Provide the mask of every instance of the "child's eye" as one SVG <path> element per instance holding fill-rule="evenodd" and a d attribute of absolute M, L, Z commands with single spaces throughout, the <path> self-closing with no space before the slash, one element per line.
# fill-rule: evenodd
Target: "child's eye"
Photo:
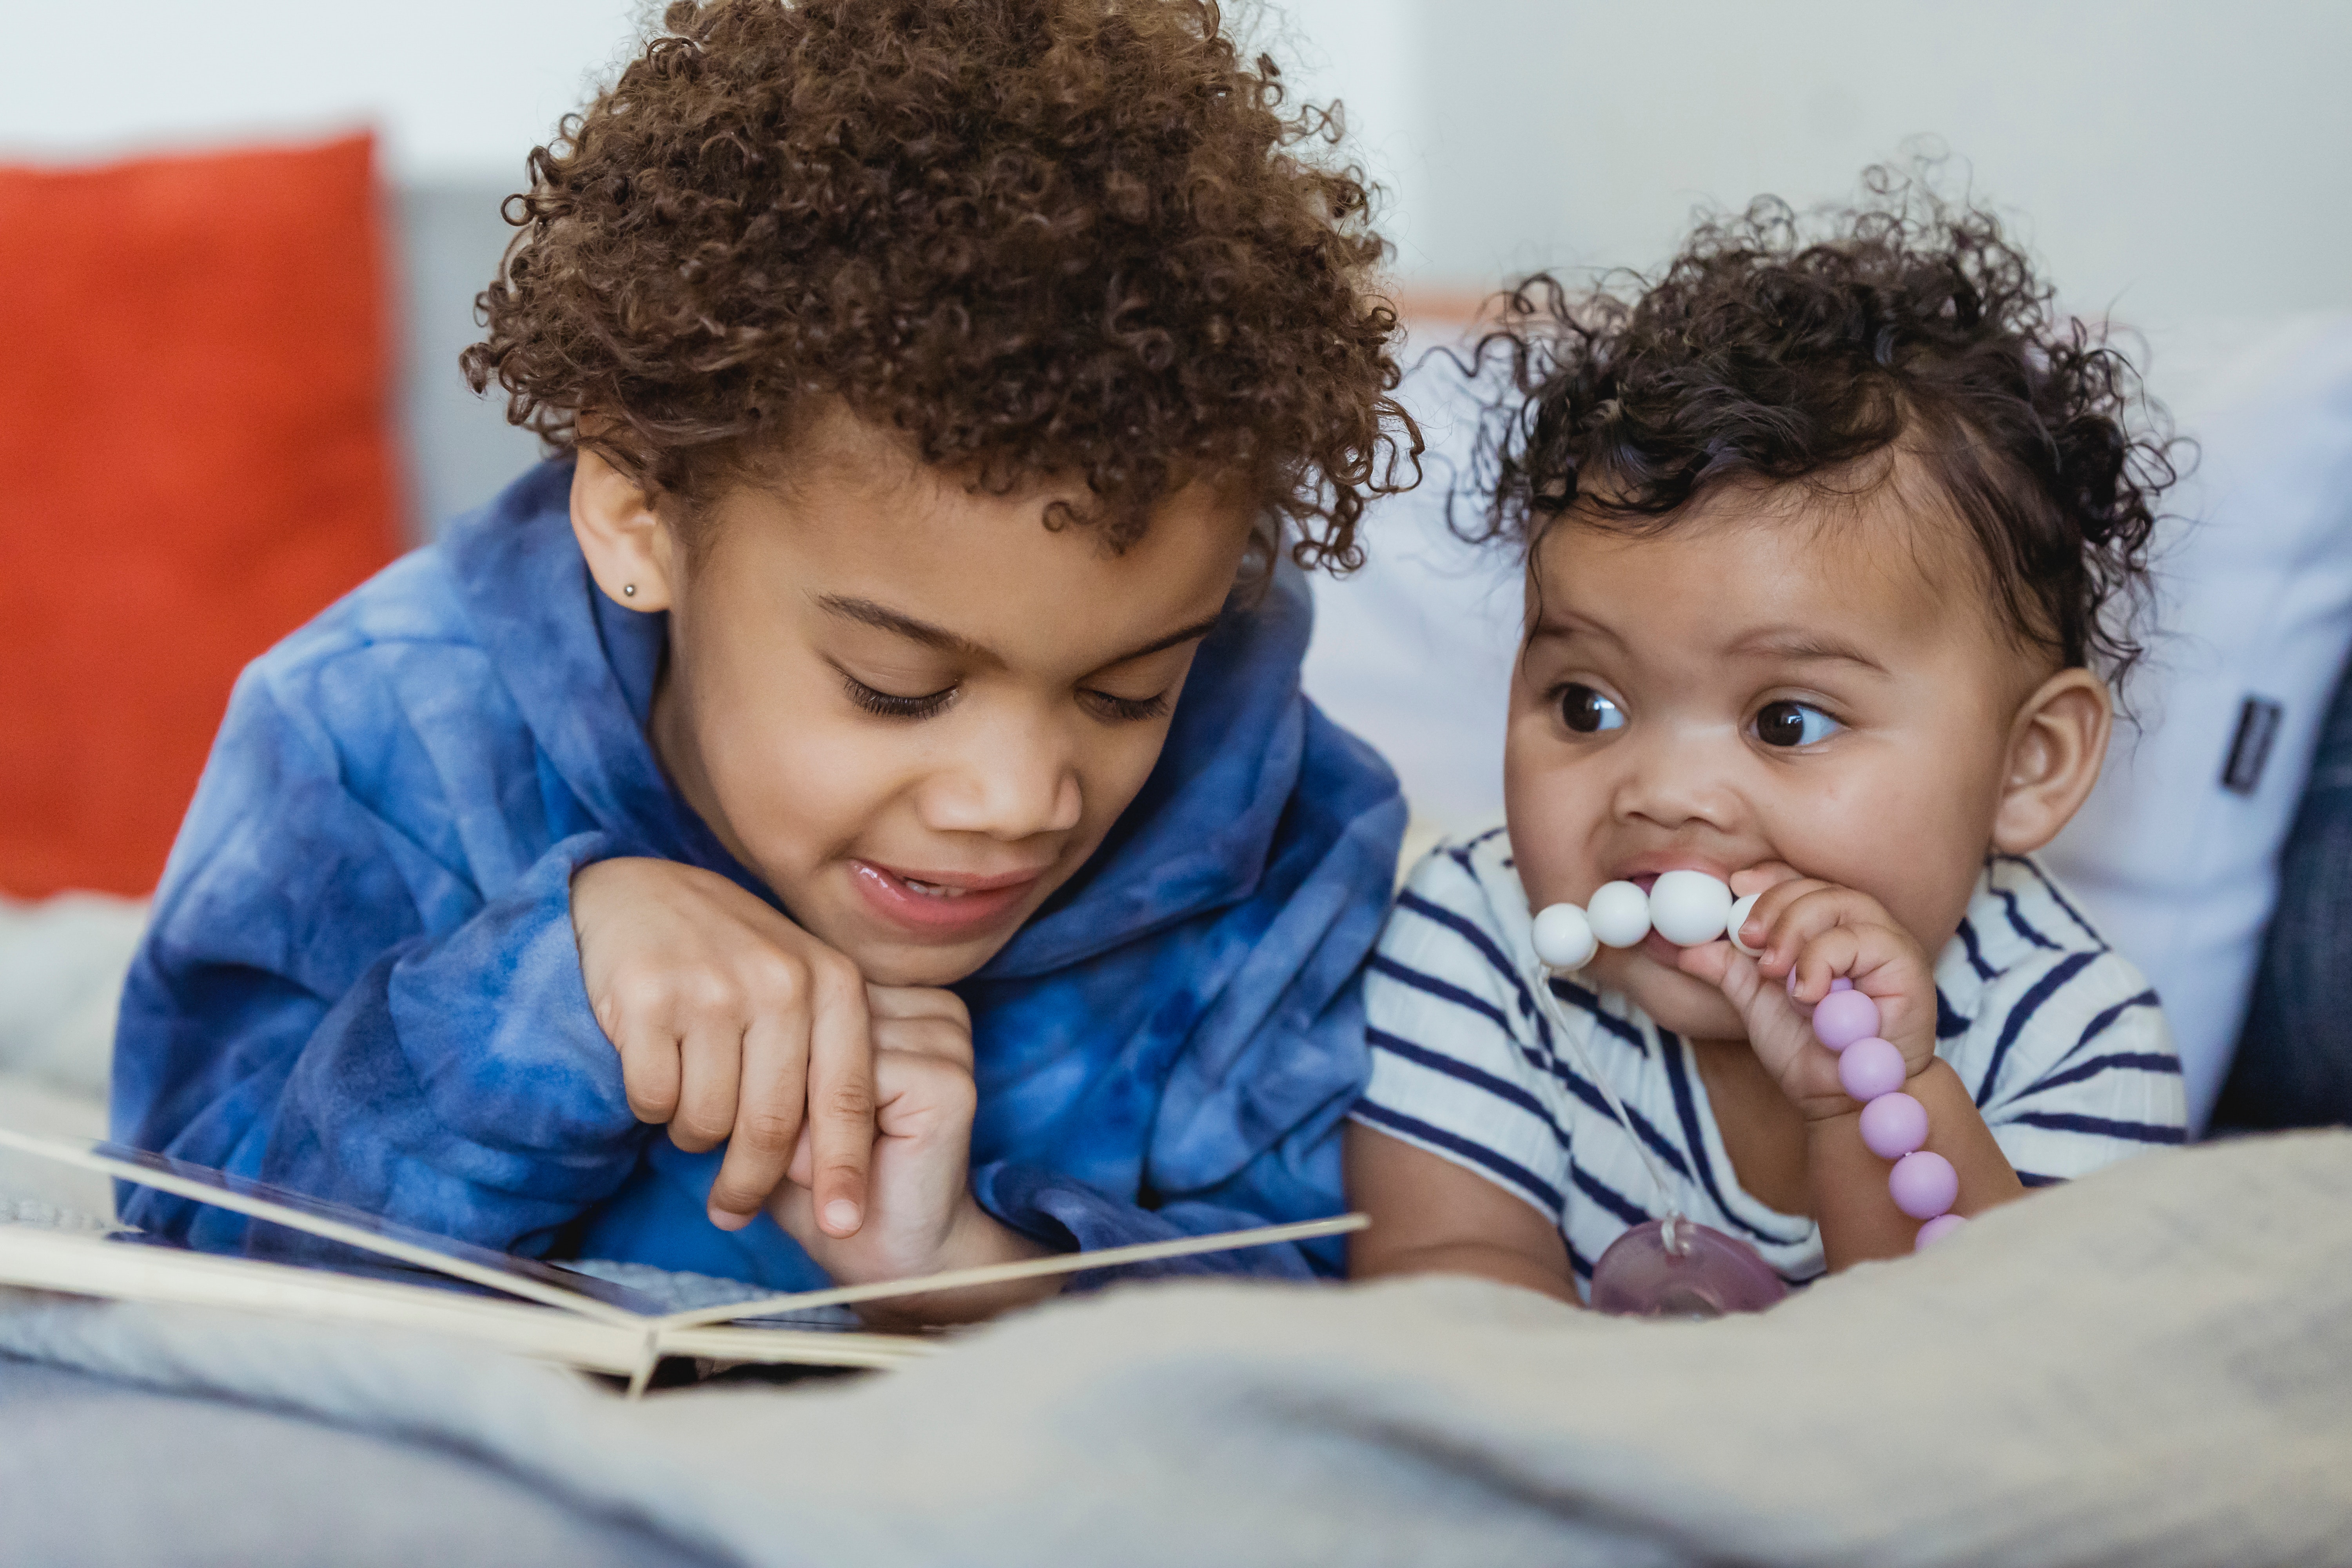
<path fill-rule="evenodd" d="M 1622 728 L 1626 721 L 1622 711 L 1613 700 L 1591 687 L 1577 683 L 1570 683 L 1560 689 L 1559 699 L 1563 721 L 1570 731 L 1580 733 L 1592 733 Z"/>
<path fill-rule="evenodd" d="M 1095 712 L 1097 717 L 1114 722 L 1139 722 L 1161 718 L 1169 711 L 1165 692 L 1145 699 L 1121 698 L 1109 693 L 1083 689 L 1080 693 L 1081 700 Z"/>
<path fill-rule="evenodd" d="M 1780 700 L 1766 704 L 1756 716 L 1755 723 L 1758 739 L 1769 746 L 1790 748 L 1813 744 L 1826 739 L 1845 727 L 1813 705 L 1790 700 Z"/>
<path fill-rule="evenodd" d="M 883 692 L 868 686 L 844 672 L 843 678 L 847 694 L 852 702 L 867 712 L 885 718 L 914 720 L 929 719 L 943 710 L 953 698 L 957 688 L 951 687 L 932 693 L 912 697 Z"/>

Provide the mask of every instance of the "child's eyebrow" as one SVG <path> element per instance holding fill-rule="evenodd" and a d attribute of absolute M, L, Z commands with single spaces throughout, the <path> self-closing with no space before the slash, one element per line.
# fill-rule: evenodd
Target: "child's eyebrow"
<path fill-rule="evenodd" d="M 1221 611 L 1179 628 L 1108 661 L 1103 668 L 1107 668 L 1135 660 L 1181 644 L 1205 637 L 1215 628 L 1223 616 Z"/>
<path fill-rule="evenodd" d="M 818 605 L 830 613 L 908 637 L 925 646 L 992 662 L 1000 662 L 993 651 L 960 635 L 867 599 L 826 594 L 816 600 Z M 1104 669 L 1129 662 L 1209 635 L 1223 618 L 1221 611 L 1181 627 L 1104 662 Z"/>
<path fill-rule="evenodd" d="M 816 600 L 820 607 L 832 614 L 907 637 L 927 647 L 992 661 L 996 658 L 992 650 L 957 634 L 865 598 L 824 594 Z"/>

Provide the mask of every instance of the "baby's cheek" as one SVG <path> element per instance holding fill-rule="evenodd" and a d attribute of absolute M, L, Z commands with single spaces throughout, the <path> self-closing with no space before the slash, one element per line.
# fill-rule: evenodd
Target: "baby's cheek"
<path fill-rule="evenodd" d="M 1581 904 L 1604 878 L 1591 860 L 1595 811 L 1575 783 L 1559 769 L 1546 770 L 1517 762 L 1507 752 L 1505 782 L 1507 823 L 1516 868 L 1533 910 L 1561 901 Z"/>

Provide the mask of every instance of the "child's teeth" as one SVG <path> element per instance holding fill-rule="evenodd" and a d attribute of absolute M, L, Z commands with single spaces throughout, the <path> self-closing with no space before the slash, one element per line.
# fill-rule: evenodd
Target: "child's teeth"
<path fill-rule="evenodd" d="M 909 878 L 903 879 L 908 887 L 928 896 L 951 898 L 962 896 L 968 891 L 964 889 L 929 883 Z"/>

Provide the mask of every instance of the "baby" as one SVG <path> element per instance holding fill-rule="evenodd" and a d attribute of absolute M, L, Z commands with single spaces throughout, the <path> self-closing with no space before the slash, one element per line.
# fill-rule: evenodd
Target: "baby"
<path fill-rule="evenodd" d="M 2129 365 L 2081 326 L 2053 315 L 2049 292 L 1992 219 L 1879 181 L 1882 197 L 1815 240 L 1776 202 L 1705 226 L 1641 298 L 1571 300 L 1549 279 L 1509 299 L 1504 332 L 1516 395 L 1488 432 L 1494 494 L 1486 532 L 1525 552 L 1526 615 L 1506 743 L 1507 827 L 1435 848 L 1414 870 L 1381 940 L 1365 990 L 1374 1073 L 1348 1135 L 1350 1195 L 1376 1219 L 1352 1251 L 1355 1275 L 1461 1271 L 1588 1300 L 1596 1260 L 1630 1226 L 1678 1211 L 1749 1245 L 1788 1283 L 1913 1248 L 1921 1219 L 1900 1209 L 1811 1012 L 1842 981 L 1870 997 L 1927 1123 L 1924 1144 L 1958 1177 L 1951 1212 L 1964 1217 L 2185 1133 L 2182 1081 L 2156 994 L 2031 855 L 2061 831 L 2095 784 L 2114 719 L 2110 687 L 2139 656 L 2125 613 L 2138 599 L 2166 450 L 2126 425 L 2137 388 Z M 1529 912 L 1685 868 L 1758 896 L 1731 941 L 1676 945 L 1656 931 L 1547 983 L 1558 1005 L 1538 1006 Z"/>

